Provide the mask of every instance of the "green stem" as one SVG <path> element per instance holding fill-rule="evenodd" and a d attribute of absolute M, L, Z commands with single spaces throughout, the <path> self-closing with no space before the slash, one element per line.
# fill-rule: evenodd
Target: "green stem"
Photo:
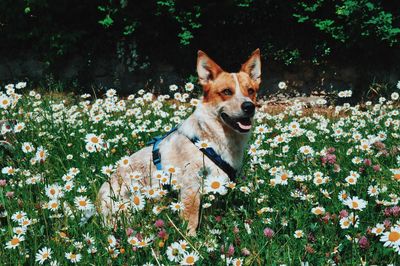
<path fill-rule="evenodd" d="M 13 235 L 13 233 L 11 225 L 10 217 L 8 211 L 7 212 L 4 196 L 4 188 L 1 187 L 0 190 L 0 198 L 1 202 L 4 207 L 7 214 L 6 213 L 8 228 L 10 235 L 11 238 Z"/>

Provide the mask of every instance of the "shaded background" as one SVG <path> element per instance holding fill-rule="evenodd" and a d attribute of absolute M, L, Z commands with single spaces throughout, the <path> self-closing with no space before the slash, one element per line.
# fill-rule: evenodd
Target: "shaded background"
<path fill-rule="evenodd" d="M 259 0 L 223 0 L 219 1 L 167 0 L 162 1 L 100 0 L 0 0 L 0 83 L 27 80 L 31 86 L 47 87 L 53 90 L 72 90 L 80 93 L 96 88 L 117 88 L 121 94 L 128 94 L 143 88 L 158 92 L 166 91 L 169 84 L 183 84 L 188 81 L 196 81 L 195 65 L 197 49 L 203 49 L 227 71 L 236 71 L 254 49 L 260 47 L 263 58 L 263 95 L 275 92 L 280 81 L 286 82 L 292 94 L 301 93 L 308 94 L 312 91 L 353 89 L 355 97 L 375 97 L 394 89 L 400 77 L 400 1 L 356 0 L 277 1 Z"/>

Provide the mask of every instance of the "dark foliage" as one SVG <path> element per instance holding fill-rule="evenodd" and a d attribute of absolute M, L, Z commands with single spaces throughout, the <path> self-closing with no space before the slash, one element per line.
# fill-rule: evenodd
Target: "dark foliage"
<path fill-rule="evenodd" d="M 45 74 L 53 74 L 56 80 L 75 81 L 82 85 L 91 85 L 99 75 L 99 59 L 109 64 L 109 69 L 104 70 L 122 85 L 126 76 L 132 75 L 144 80 L 154 77 L 161 65 L 172 66 L 177 75 L 186 78 L 193 73 L 197 49 L 203 49 L 229 70 L 237 70 L 240 62 L 244 60 L 253 49 L 260 47 L 269 68 L 293 69 L 303 64 L 318 66 L 333 64 L 338 67 L 352 65 L 360 73 L 374 73 L 353 83 L 354 87 L 363 86 L 377 77 L 377 72 L 395 68 L 400 58 L 400 1 L 358 0 L 275 1 L 271 0 L 223 0 L 219 1 L 201 0 L 153 0 L 143 1 L 113 0 L 89 1 L 67 0 L 2 0 L 0 4 L 0 55 L 3 62 L 17 58 L 22 60 L 33 59 L 44 63 Z M 75 72 L 65 78 L 66 66 L 73 64 Z M 18 74 L 11 78 L 21 78 Z M 125 83 L 132 82 L 128 78 Z"/>

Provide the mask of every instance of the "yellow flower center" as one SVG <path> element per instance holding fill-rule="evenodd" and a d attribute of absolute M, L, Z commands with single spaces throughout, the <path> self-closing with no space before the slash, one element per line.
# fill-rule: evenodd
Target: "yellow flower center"
<path fill-rule="evenodd" d="M 193 264 L 195 260 L 194 261 L 194 257 L 190 256 L 186 258 L 186 262 L 190 264 Z"/>
<path fill-rule="evenodd" d="M 352 203 L 352 207 L 355 209 L 358 208 L 359 204 L 357 202 L 353 201 Z"/>
<path fill-rule="evenodd" d="M 215 181 L 211 183 L 211 188 L 216 189 L 217 189 L 221 186 L 219 182 L 217 181 Z"/>
<path fill-rule="evenodd" d="M 91 138 L 91 142 L 96 144 L 100 141 L 99 140 L 98 138 L 94 136 L 94 137 Z"/>
<path fill-rule="evenodd" d="M 315 210 L 315 214 L 319 215 L 322 214 L 322 210 L 318 208 L 318 209 Z"/>
<path fill-rule="evenodd" d="M 17 238 L 13 238 L 11 241 L 11 245 L 15 246 L 16 245 L 20 243 L 20 240 Z"/>
<path fill-rule="evenodd" d="M 83 207 L 87 205 L 87 202 L 85 200 L 81 200 L 80 202 L 79 200 L 79 205 Z"/>
<path fill-rule="evenodd" d="M 395 242 L 399 240 L 400 238 L 400 233 L 396 231 L 391 231 L 388 237 L 388 240 L 391 242 Z"/>
<path fill-rule="evenodd" d="M 135 205 L 139 205 L 140 203 L 140 198 L 136 196 L 135 196 L 133 200 L 133 201 Z"/>

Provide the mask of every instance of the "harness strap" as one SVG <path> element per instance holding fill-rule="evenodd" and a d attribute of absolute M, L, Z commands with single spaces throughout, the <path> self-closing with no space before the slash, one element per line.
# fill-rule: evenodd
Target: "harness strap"
<path fill-rule="evenodd" d="M 220 154 L 219 156 L 214 149 L 210 147 L 206 147 L 208 148 L 199 148 L 200 151 L 204 154 L 221 169 L 226 173 L 231 180 L 235 181 L 237 172 L 236 171 L 231 165 L 221 158 Z M 196 138 L 190 139 L 193 144 L 196 144 L 199 140 L 199 139 L 195 137 Z"/>
<path fill-rule="evenodd" d="M 222 159 L 220 155 L 218 155 L 214 149 L 210 147 L 206 148 L 199 148 L 200 151 L 205 155 L 222 170 L 227 174 L 230 179 L 234 181 L 237 173 L 235 169 L 228 163 Z M 152 152 L 152 156 L 153 162 L 157 170 L 162 170 L 161 157 L 159 150 L 159 145 L 163 139 L 164 139 L 172 133 L 176 131 L 178 127 L 175 127 L 165 134 L 166 135 L 156 137 L 147 144 L 149 145 L 153 145 Z M 192 138 L 188 138 L 194 145 L 200 140 L 196 137 Z"/>
<path fill-rule="evenodd" d="M 172 128 L 169 132 L 162 136 L 158 136 L 154 138 L 149 142 L 146 144 L 151 145 L 152 143 L 153 147 L 152 152 L 153 162 L 155 165 L 157 170 L 162 170 L 161 160 L 161 156 L 159 152 L 159 145 L 163 139 L 164 139 L 172 133 L 176 131 L 177 129 L 177 127 Z"/>

